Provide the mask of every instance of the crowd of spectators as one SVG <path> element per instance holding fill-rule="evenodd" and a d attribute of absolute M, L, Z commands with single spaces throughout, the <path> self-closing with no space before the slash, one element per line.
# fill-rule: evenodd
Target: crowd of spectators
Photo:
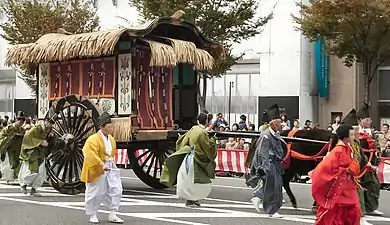
<path fill-rule="evenodd" d="M 7 126 L 7 125 L 11 124 L 15 122 L 15 119 L 16 115 L 14 118 L 10 119 L 9 116 L 4 116 L 4 118 L 1 118 L 0 116 L 0 130 Z M 25 122 L 23 126 L 27 129 L 31 128 L 36 122 L 36 117 L 26 117 L 25 120 Z"/>

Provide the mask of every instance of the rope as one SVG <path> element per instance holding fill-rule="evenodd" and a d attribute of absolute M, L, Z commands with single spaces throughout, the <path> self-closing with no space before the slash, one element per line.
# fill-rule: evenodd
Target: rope
<path fill-rule="evenodd" d="M 287 155 L 289 155 L 294 158 L 300 160 L 304 160 L 309 161 L 307 160 L 312 160 L 316 161 L 323 158 L 325 156 L 322 156 L 323 153 L 329 150 L 330 146 L 330 142 L 329 142 L 326 144 L 324 146 L 321 150 L 321 151 L 316 154 L 312 156 L 307 156 L 303 154 L 297 152 L 293 150 L 292 149 L 292 144 L 290 141 L 287 145 Z M 299 130 L 293 130 L 288 133 L 288 137 L 294 137 L 295 133 Z"/>
<path fill-rule="evenodd" d="M 378 151 L 375 149 L 367 150 L 369 149 L 363 149 L 363 152 L 370 152 L 370 154 L 368 162 L 364 168 L 362 172 L 357 176 L 354 177 L 355 179 L 359 179 L 372 169 L 371 166 L 368 166 L 368 163 L 370 163 L 372 160 L 374 153 L 374 152 Z"/>

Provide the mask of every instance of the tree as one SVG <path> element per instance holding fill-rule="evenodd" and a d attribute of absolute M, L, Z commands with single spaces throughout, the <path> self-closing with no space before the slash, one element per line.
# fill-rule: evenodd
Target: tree
<path fill-rule="evenodd" d="M 1 23 L 0 26 L 4 32 L 0 35 L 12 45 L 31 43 L 36 41 L 42 36 L 49 33 L 56 33 L 59 28 L 63 28 L 72 33 L 77 33 L 90 32 L 98 29 L 99 21 L 95 11 L 91 3 L 87 3 L 81 0 L 56 1 L 50 0 L 4 0 L 1 7 L 6 17 L 5 22 Z M 35 94 L 36 88 L 36 77 L 24 68 L 20 68 L 21 72 L 20 76 Z"/>
<path fill-rule="evenodd" d="M 157 17 L 170 16 L 177 10 L 183 10 L 185 13 L 182 18 L 188 21 L 195 23 L 200 29 L 205 36 L 225 46 L 227 55 L 225 57 L 217 60 L 215 69 L 211 71 L 199 71 L 198 90 L 198 99 L 201 109 L 205 109 L 207 83 L 207 79 L 213 77 L 218 77 L 224 74 L 241 56 L 234 56 L 231 52 L 231 44 L 240 42 L 261 33 L 261 27 L 271 19 L 272 14 L 265 17 L 257 17 L 256 13 L 259 7 L 259 2 L 256 0 L 166 0 L 129 0 L 131 6 L 135 7 L 145 19 L 153 19 Z M 201 77 L 203 80 L 203 90 L 200 94 L 200 88 Z"/>
<path fill-rule="evenodd" d="M 325 49 L 330 54 L 342 58 L 346 66 L 350 67 L 355 63 L 360 63 L 363 67 L 364 89 L 364 103 L 370 105 L 370 95 L 371 81 L 376 74 L 379 66 L 390 57 L 390 0 L 310 0 L 308 4 L 296 3 L 300 8 L 300 15 L 296 16 L 292 15 L 293 19 L 299 24 L 298 30 L 312 42 L 322 38 L 327 43 Z"/>

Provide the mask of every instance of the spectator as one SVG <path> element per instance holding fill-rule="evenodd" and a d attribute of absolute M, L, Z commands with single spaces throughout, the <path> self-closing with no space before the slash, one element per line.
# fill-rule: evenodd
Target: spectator
<path fill-rule="evenodd" d="M 312 123 L 312 121 L 310 120 L 306 120 L 305 123 L 304 129 L 307 130 L 311 130 L 312 128 L 311 129 Z"/>
<path fill-rule="evenodd" d="M 299 119 L 295 119 L 293 125 L 293 130 L 302 130 L 302 127 L 301 129 Z"/>
<path fill-rule="evenodd" d="M 218 113 L 217 116 L 217 117 L 213 124 L 214 130 L 218 131 L 216 130 L 218 130 L 220 125 L 223 124 L 226 126 L 228 126 L 229 125 L 227 121 L 223 118 L 223 114 L 222 113 Z"/>
<path fill-rule="evenodd" d="M 248 130 L 251 131 L 255 131 L 255 125 L 253 124 L 249 124 L 248 126 Z"/>
<path fill-rule="evenodd" d="M 241 115 L 240 117 L 240 121 L 238 125 L 239 125 L 240 130 L 247 129 L 247 126 L 246 121 L 247 117 L 245 115 Z"/>
<path fill-rule="evenodd" d="M 381 134 L 378 135 L 378 137 L 380 148 L 382 152 L 382 155 L 388 157 L 386 156 L 390 155 L 390 139 L 389 124 L 383 124 L 382 127 Z"/>
<path fill-rule="evenodd" d="M 238 131 L 239 129 L 239 125 L 236 123 L 235 122 L 232 126 L 232 129 L 230 130 L 234 131 Z"/>
<path fill-rule="evenodd" d="M 337 129 L 340 125 L 341 121 L 341 117 L 340 116 L 336 116 L 336 117 L 332 125 L 331 124 L 333 131 L 336 131 Z"/>
<path fill-rule="evenodd" d="M 222 124 L 219 125 L 219 131 L 223 132 L 224 131 L 226 130 L 226 125 L 222 123 Z"/>
<path fill-rule="evenodd" d="M 238 144 L 235 139 L 236 138 L 230 137 L 232 138 L 229 138 L 227 143 L 226 144 L 226 149 L 235 149 Z"/>
<path fill-rule="evenodd" d="M 239 138 L 238 143 L 235 147 L 235 149 L 242 149 L 240 150 L 246 149 L 245 146 L 246 148 L 246 143 L 244 138 Z"/>
<path fill-rule="evenodd" d="M 320 129 L 320 127 L 319 123 L 316 123 L 313 128 L 314 129 Z"/>
<path fill-rule="evenodd" d="M 328 126 L 327 129 L 327 130 L 332 132 L 332 134 L 334 130 L 332 126 Z"/>
<path fill-rule="evenodd" d="M 281 116 L 282 124 L 281 123 L 282 127 L 282 128 L 286 127 L 288 127 L 284 129 L 286 130 L 290 130 L 291 128 L 291 123 L 288 119 L 286 114 L 282 114 Z"/>

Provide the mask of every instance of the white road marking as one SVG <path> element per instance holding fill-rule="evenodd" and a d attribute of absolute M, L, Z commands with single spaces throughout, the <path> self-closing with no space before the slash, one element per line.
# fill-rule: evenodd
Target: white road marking
<path fill-rule="evenodd" d="M 215 184 L 211 185 L 214 187 L 223 188 L 238 189 L 245 190 L 253 190 L 253 189 L 248 187 L 232 186 L 224 185 Z M 139 180 L 138 178 L 132 177 L 123 177 L 123 176 L 120 178 L 124 179 L 135 180 Z M 286 192 L 283 188 L 283 193 L 287 193 Z"/>
<path fill-rule="evenodd" d="M 203 223 L 199 223 L 186 221 L 169 219 L 164 218 L 160 218 L 153 216 L 153 212 L 152 214 L 132 213 L 126 213 L 118 212 L 117 215 L 133 217 L 160 221 L 174 223 L 190 225 L 211 225 L 209 224 Z M 33 204 L 40 205 L 63 208 L 79 210 L 85 211 L 84 207 L 77 207 L 66 205 L 57 204 L 58 202 L 54 205 L 53 206 L 53 202 L 42 202 L 23 199 L 16 199 L 4 197 L 0 197 L 0 200 L 4 200 L 17 202 Z M 99 210 L 100 214 L 101 213 L 109 214 L 110 212 L 111 211 L 103 210 Z"/>
<path fill-rule="evenodd" d="M 57 192 L 56 193 L 52 193 L 38 192 L 44 197 L 81 197 L 81 195 L 69 195 L 61 194 Z M 30 196 L 29 194 L 17 193 L 0 193 L 0 197 L 21 197 Z"/>
<path fill-rule="evenodd" d="M 131 213 L 121 212 L 117 215 L 154 220 L 173 223 L 191 225 L 208 225 L 210 224 L 193 222 L 183 220 L 177 220 L 176 218 L 232 218 L 269 218 L 269 215 L 265 214 L 259 214 L 253 209 L 253 212 L 249 212 L 234 210 L 229 210 L 229 208 L 236 209 L 251 209 L 253 208 L 252 203 L 248 202 L 236 201 L 224 199 L 206 198 L 206 200 L 226 203 L 224 204 L 202 204 L 203 207 L 191 209 L 195 211 L 203 211 L 205 212 L 173 213 Z M 176 195 L 165 193 L 161 193 L 148 191 L 126 190 L 131 192 L 144 194 L 142 195 L 123 195 L 121 206 L 145 206 L 185 208 L 188 209 L 183 203 L 161 202 L 160 201 L 144 200 L 145 199 L 179 199 Z M 12 201 L 33 204 L 72 209 L 79 210 L 84 210 L 84 201 L 70 202 L 55 202 L 55 206 L 52 202 L 45 202 L 40 198 L 36 200 L 29 200 L 21 198 L 11 198 L 14 197 L 23 197 L 30 196 L 20 193 L 0 193 L 0 200 Z M 315 219 L 314 215 L 284 215 L 280 220 L 292 221 L 313 224 Z M 79 197 L 81 201 L 83 195 L 66 195 L 58 193 L 42 193 L 44 197 Z M 390 222 L 390 218 L 384 217 L 378 217 L 368 216 L 366 220 L 381 222 Z M 19 189 L 19 186 L 4 185 L 0 184 L 0 189 Z M 57 192 L 51 188 L 44 188 L 46 192 Z M 283 206 L 282 209 L 292 210 L 295 208 L 291 207 Z M 311 211 L 311 209 L 299 208 L 298 211 Z M 99 210 L 99 212 L 105 213 L 109 213 L 109 211 Z"/>

